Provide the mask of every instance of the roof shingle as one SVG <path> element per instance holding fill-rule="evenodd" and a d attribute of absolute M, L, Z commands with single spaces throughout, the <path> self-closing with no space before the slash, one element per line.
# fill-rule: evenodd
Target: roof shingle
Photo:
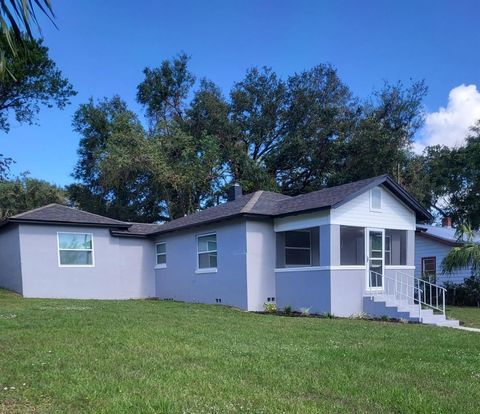
<path fill-rule="evenodd" d="M 227 202 L 162 224 L 130 223 L 120 221 L 57 204 L 52 204 L 11 217 L 0 226 L 10 222 L 89 225 L 96 226 L 110 227 L 113 235 L 124 236 L 145 237 L 215 222 L 240 216 L 253 215 L 267 217 L 277 217 L 327 208 L 333 208 L 356 197 L 361 193 L 377 185 L 383 185 L 392 192 L 415 211 L 419 219 L 430 219 L 430 214 L 420 204 L 392 179 L 387 175 L 375 177 L 317 191 L 292 197 L 268 191 L 257 191 L 240 197 L 233 201 Z"/>
<path fill-rule="evenodd" d="M 7 219 L 8 222 L 22 222 L 26 223 L 30 222 L 35 223 L 60 223 L 82 225 L 88 225 L 104 227 L 113 227 L 126 228 L 130 226 L 130 224 L 117 220 L 73 208 L 58 204 L 53 203 L 39 208 L 15 215 Z"/>

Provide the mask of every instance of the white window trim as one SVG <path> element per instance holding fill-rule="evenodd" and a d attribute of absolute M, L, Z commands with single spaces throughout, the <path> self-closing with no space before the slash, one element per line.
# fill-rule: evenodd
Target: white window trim
<path fill-rule="evenodd" d="M 285 232 L 285 233 L 290 232 L 301 232 L 308 233 L 309 235 L 309 243 L 310 247 L 306 248 L 307 247 L 291 247 L 286 245 L 286 236 L 285 239 L 284 253 L 285 261 L 285 268 L 293 268 L 312 267 L 312 259 L 311 236 L 311 232 L 312 231 L 308 230 L 298 229 L 300 230 L 293 230 Z M 309 252 L 309 264 L 287 264 L 286 261 L 286 251 L 287 249 L 296 250 L 308 250 Z"/>
<path fill-rule="evenodd" d="M 339 265 L 335 266 L 330 266 L 330 270 L 364 270 L 366 269 L 366 265 Z"/>
<path fill-rule="evenodd" d="M 275 268 L 275 272 L 279 273 L 296 272 L 322 271 L 329 270 L 339 271 L 348 270 L 365 270 L 367 266 L 357 265 L 345 265 L 341 266 L 313 266 L 309 267 L 305 266 L 297 267 Z"/>
<path fill-rule="evenodd" d="M 379 187 L 375 187 L 370 190 L 370 211 L 375 212 L 382 212 L 383 196 L 383 192 Z M 373 207 L 373 191 L 376 190 L 380 191 L 380 208 L 377 208 Z"/>
<path fill-rule="evenodd" d="M 162 242 L 164 241 L 156 243 L 155 244 L 155 264 L 154 269 L 160 269 L 167 268 L 167 257 L 166 242 Z M 165 253 L 158 253 L 157 250 L 157 246 L 161 244 L 164 244 L 165 246 Z M 165 263 L 161 264 L 158 264 L 158 256 L 160 255 L 164 255 L 165 257 Z"/>
<path fill-rule="evenodd" d="M 389 269 L 391 270 L 396 269 L 411 270 L 415 270 L 416 268 L 416 266 L 408 265 L 385 265 L 385 269 Z"/>
<path fill-rule="evenodd" d="M 200 234 L 196 235 L 196 239 L 197 259 L 197 264 L 195 273 L 199 274 L 208 273 L 216 273 L 218 270 L 218 245 L 217 234 L 216 232 L 212 232 L 210 233 Z M 198 240 L 200 237 L 211 236 L 214 235 L 215 237 L 216 242 L 217 246 L 217 249 L 213 250 L 206 251 L 200 252 L 198 248 L 199 246 Z M 199 264 L 200 260 L 200 256 L 201 252 L 202 254 L 207 253 L 217 253 L 217 267 L 207 268 L 200 268 Z"/>
<path fill-rule="evenodd" d="M 62 231 L 57 233 L 57 250 L 58 266 L 61 267 L 95 267 L 94 241 L 93 233 L 85 232 L 72 232 Z M 91 239 L 92 247 L 91 249 L 63 249 L 65 248 L 60 249 L 60 234 L 75 234 L 86 235 L 84 234 L 90 235 Z M 81 251 L 86 252 L 91 251 L 92 255 L 92 264 L 88 265 L 70 264 L 72 265 L 61 264 L 60 255 L 60 250 L 65 251 Z"/>
<path fill-rule="evenodd" d="M 218 269 L 216 268 L 203 268 L 201 269 L 197 269 L 195 270 L 195 274 L 206 274 L 217 273 L 218 271 Z"/>

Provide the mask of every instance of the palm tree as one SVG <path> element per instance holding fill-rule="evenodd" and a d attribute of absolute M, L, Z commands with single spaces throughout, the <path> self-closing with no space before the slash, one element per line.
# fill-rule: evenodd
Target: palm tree
<path fill-rule="evenodd" d="M 0 30 L 7 40 L 8 46 L 15 56 L 17 48 L 22 44 L 24 32 L 28 38 L 33 39 L 32 26 L 36 26 L 39 31 L 40 29 L 36 13 L 37 9 L 51 20 L 54 25 L 53 19 L 54 15 L 50 0 L 0 0 Z M 7 72 L 12 76 L 8 69 L 4 50 L 0 50 L 0 78 Z"/>
<path fill-rule="evenodd" d="M 457 240 L 463 244 L 458 247 L 454 247 L 442 261 L 442 269 L 443 273 L 451 273 L 456 270 L 461 269 L 472 269 L 472 275 L 480 276 L 480 244 L 476 243 L 474 239 L 475 233 L 469 224 L 463 224 L 458 227 L 456 234 Z"/>

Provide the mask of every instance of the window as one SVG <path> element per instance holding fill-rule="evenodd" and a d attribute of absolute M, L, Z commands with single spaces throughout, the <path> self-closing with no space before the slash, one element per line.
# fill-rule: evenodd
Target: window
<path fill-rule="evenodd" d="M 424 257 L 421 259 L 422 267 L 422 276 L 425 278 L 435 278 L 436 274 L 436 257 Z"/>
<path fill-rule="evenodd" d="M 93 236 L 89 233 L 68 233 L 57 233 L 59 264 L 61 266 L 93 266 L 94 261 L 93 254 Z"/>
<path fill-rule="evenodd" d="M 381 210 L 382 206 L 382 192 L 380 188 L 376 187 L 371 190 L 371 210 L 375 210 L 376 211 Z"/>
<path fill-rule="evenodd" d="M 166 266 L 166 242 L 156 243 L 156 267 L 159 268 L 165 268 Z"/>
<path fill-rule="evenodd" d="M 276 233 L 276 268 L 318 266 L 320 261 L 319 234 L 319 227 L 311 227 L 313 228 L 280 232 Z"/>
<path fill-rule="evenodd" d="M 340 226 L 340 265 L 365 265 L 365 232 L 363 228 L 348 226 Z"/>
<path fill-rule="evenodd" d="M 392 261 L 391 258 L 392 257 L 391 253 L 391 246 L 392 248 L 391 241 L 392 237 L 389 235 L 387 235 L 388 230 L 386 231 L 385 240 L 385 263 L 386 265 L 390 265 Z"/>
<path fill-rule="evenodd" d="M 311 244 L 310 231 L 303 231 L 291 231 L 285 232 L 285 266 L 311 266 Z"/>
<path fill-rule="evenodd" d="M 198 269 L 217 269 L 217 245 L 216 234 L 210 234 L 208 235 L 197 236 L 198 265 Z"/>
<path fill-rule="evenodd" d="M 385 265 L 406 265 L 407 241 L 407 231 L 401 230 L 395 230 L 385 229 Z"/>

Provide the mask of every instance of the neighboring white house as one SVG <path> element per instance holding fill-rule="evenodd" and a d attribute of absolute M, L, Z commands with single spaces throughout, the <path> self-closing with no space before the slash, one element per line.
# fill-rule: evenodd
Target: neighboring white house
<path fill-rule="evenodd" d="M 414 278 L 415 238 L 416 222 L 431 219 L 429 213 L 411 196 L 389 176 L 385 175 L 294 197 L 263 191 L 243 195 L 239 186 L 232 187 L 228 202 L 164 224 L 126 223 L 59 205 L 50 205 L 12 217 L 0 225 L 0 286 L 16 291 L 27 297 L 119 299 L 154 297 L 200 303 L 228 305 L 251 311 L 261 311 L 265 303 L 274 302 L 280 307 L 309 308 L 311 312 L 347 316 L 364 313 L 438 324 L 455 324 L 433 311 L 444 311 L 443 289 Z M 426 297 L 427 288 L 435 293 Z"/>
<path fill-rule="evenodd" d="M 454 247 L 460 246 L 464 243 L 458 240 L 456 233 L 456 229 L 452 227 L 451 219 L 447 217 L 442 220 L 442 227 L 438 226 L 418 225 L 416 233 L 415 266 L 416 268 L 415 275 L 420 278 L 430 279 L 439 284 L 443 284 L 444 282 L 461 283 L 468 277 L 471 276 L 471 269 L 461 269 L 448 274 L 442 273 L 442 261 Z M 474 239 L 475 242 L 480 243 L 480 235 L 477 234 Z"/>

